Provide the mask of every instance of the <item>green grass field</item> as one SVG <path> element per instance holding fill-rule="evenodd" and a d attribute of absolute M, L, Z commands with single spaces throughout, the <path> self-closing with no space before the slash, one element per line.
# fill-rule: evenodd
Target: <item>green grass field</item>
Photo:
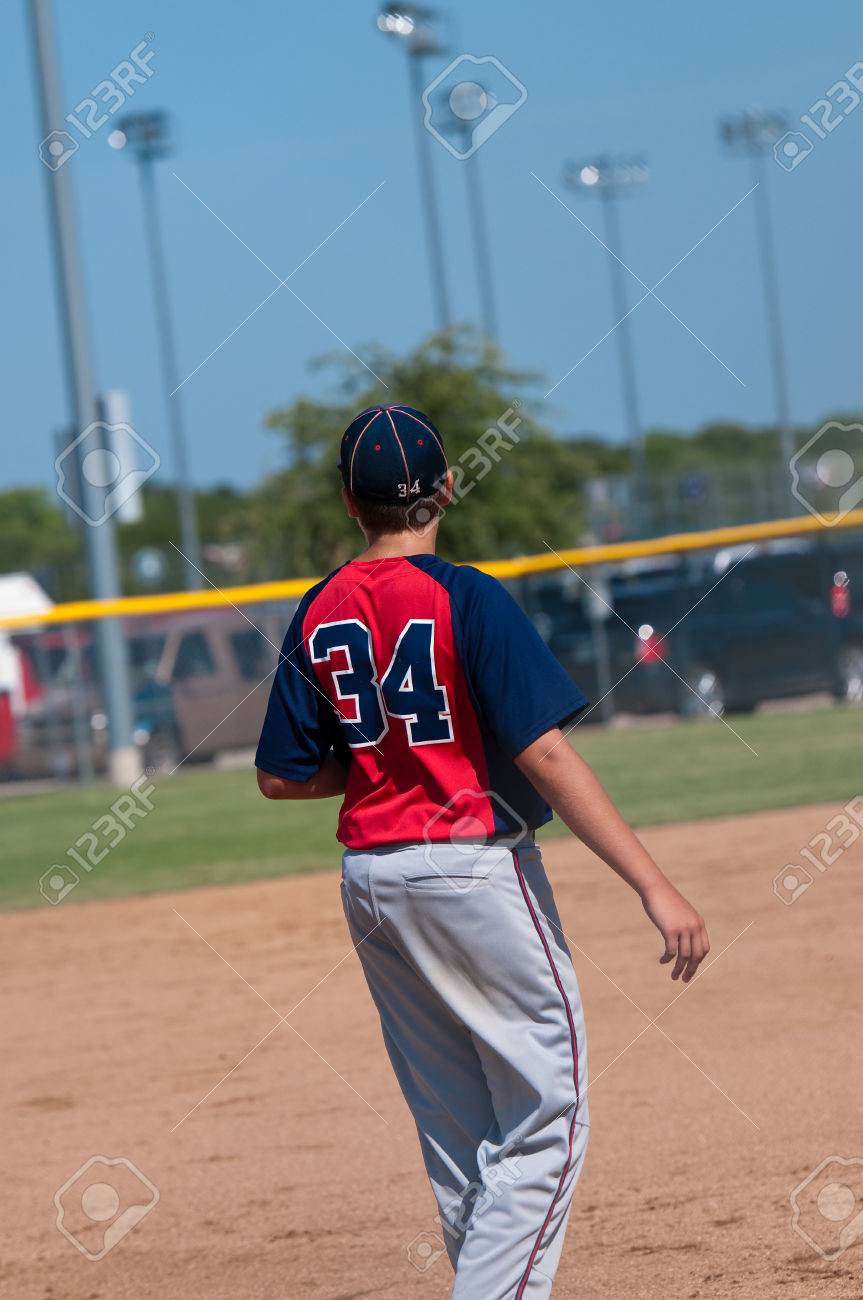
<path fill-rule="evenodd" d="M 621 730 L 576 729 L 573 738 L 580 753 L 592 763 L 628 818 L 638 826 L 822 802 L 841 803 L 858 793 L 863 779 L 859 771 L 861 712 L 837 707 L 729 719 L 754 754 L 721 723 L 650 724 Z M 334 838 L 337 803 L 280 804 L 263 801 L 256 789 L 252 772 L 229 772 L 190 768 L 169 779 L 155 778 L 154 808 L 88 875 L 76 868 L 81 880 L 65 902 L 269 877 L 338 866 L 340 849 Z M 39 892 L 39 877 L 55 864 L 75 865 L 65 852 L 107 811 L 117 794 L 104 785 L 49 794 L 0 799 L 0 840 L 3 850 L 0 908 L 46 905 Z M 567 833 L 557 820 L 544 833 Z"/>

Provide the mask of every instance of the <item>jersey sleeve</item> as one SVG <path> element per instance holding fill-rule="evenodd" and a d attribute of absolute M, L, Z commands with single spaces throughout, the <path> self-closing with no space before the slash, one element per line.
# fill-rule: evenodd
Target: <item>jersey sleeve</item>
<path fill-rule="evenodd" d="M 519 605 L 497 580 L 475 569 L 461 568 L 456 613 L 460 627 L 461 654 L 472 693 L 486 724 L 504 751 L 513 759 L 549 729 L 566 725 L 589 705 L 585 695 L 556 659 Z"/>
<path fill-rule="evenodd" d="M 339 752 L 343 747 L 338 744 L 338 728 L 333 707 L 318 686 L 303 638 L 303 622 L 308 603 L 304 600 L 299 606 L 284 640 L 255 757 L 255 767 L 288 780 L 307 781 L 318 769 L 334 744 Z"/>

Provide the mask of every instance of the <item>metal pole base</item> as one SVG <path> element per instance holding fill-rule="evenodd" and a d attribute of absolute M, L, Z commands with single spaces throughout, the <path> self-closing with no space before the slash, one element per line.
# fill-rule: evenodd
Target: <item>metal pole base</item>
<path fill-rule="evenodd" d="M 132 745 L 115 749 L 110 752 L 108 767 L 108 778 L 111 784 L 118 787 L 127 788 L 143 774 L 143 767 L 141 751 L 136 746 Z"/>

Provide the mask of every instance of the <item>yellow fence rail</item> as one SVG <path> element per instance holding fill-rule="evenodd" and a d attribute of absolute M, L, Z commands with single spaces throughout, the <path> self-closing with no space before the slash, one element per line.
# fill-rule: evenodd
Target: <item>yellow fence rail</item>
<path fill-rule="evenodd" d="M 810 516 L 669 535 L 657 538 L 569 549 L 506 559 L 477 562 L 475 567 L 502 580 L 570 567 L 579 568 L 646 557 L 728 547 L 803 535 L 822 534 L 838 529 L 863 527 L 862 509 L 850 512 L 829 526 Z M 86 622 L 113 616 L 128 617 L 253 604 L 300 598 L 320 578 L 308 577 L 239 586 L 224 589 L 215 586 L 202 590 L 124 597 L 108 600 L 89 600 L 60 604 L 38 615 L 0 616 L 0 629 L 18 629 L 70 622 Z"/>

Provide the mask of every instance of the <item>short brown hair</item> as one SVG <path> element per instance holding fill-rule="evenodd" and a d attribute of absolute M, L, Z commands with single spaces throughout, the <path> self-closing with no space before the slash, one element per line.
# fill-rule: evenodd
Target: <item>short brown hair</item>
<path fill-rule="evenodd" d="M 391 504 L 362 499 L 352 495 L 351 500 L 361 524 L 366 531 L 373 534 L 394 534 L 410 530 L 421 534 L 426 527 L 443 513 L 443 505 L 438 496 L 418 498 L 410 503 Z"/>

